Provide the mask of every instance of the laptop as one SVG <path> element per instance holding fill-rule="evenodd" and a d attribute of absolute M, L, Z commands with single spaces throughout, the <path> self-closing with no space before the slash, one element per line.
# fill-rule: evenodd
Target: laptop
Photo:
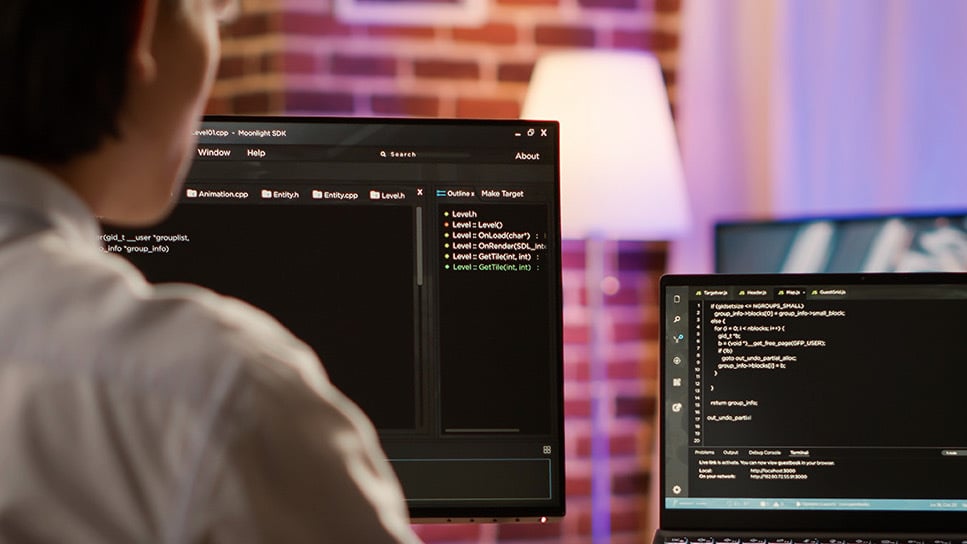
<path fill-rule="evenodd" d="M 959 273 L 894 274 L 666 275 L 661 281 L 660 521 L 654 544 L 754 544 L 967 543 L 967 274 Z"/>

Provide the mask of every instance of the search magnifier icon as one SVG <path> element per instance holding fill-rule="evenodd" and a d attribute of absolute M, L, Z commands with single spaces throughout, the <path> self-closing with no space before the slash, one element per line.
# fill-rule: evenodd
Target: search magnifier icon
<path fill-rule="evenodd" d="M 387 156 L 386 152 L 384 151 L 380 151 L 380 155 L 382 158 L 386 158 Z"/>

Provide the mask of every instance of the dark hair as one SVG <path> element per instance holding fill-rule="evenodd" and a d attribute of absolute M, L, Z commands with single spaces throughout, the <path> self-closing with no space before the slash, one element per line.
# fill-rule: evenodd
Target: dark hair
<path fill-rule="evenodd" d="M 118 136 L 118 115 L 126 93 L 130 53 L 142 4 L 141 0 L 101 0 L 94 2 L 71 0 L 1 0 L 0 6 L 0 153 L 43 163 L 62 163 L 76 156 L 97 149 L 106 137 Z"/>

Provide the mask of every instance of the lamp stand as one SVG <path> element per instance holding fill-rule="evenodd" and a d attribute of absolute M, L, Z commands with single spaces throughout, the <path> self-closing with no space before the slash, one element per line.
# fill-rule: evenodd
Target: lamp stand
<path fill-rule="evenodd" d="M 607 329 L 602 284 L 610 271 L 606 239 L 599 233 L 591 233 L 585 241 L 585 270 L 586 292 L 589 320 L 589 379 L 591 403 L 591 503 L 592 541 L 596 544 L 603 544 L 611 541 L 611 482 L 609 432 L 609 403 L 610 395 L 607 370 Z"/>

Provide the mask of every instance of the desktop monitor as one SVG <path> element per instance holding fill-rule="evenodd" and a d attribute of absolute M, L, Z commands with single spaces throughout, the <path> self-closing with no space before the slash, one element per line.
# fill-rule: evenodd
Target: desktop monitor
<path fill-rule="evenodd" d="M 908 272 L 967 272 L 967 211 L 949 211 L 926 214 L 908 214 L 793 218 L 778 220 L 736 220 L 719 222 L 715 226 L 715 271 L 721 273 L 764 273 L 787 272 L 793 273 Z"/>
<path fill-rule="evenodd" d="M 316 351 L 332 381 L 361 407 L 377 427 L 385 451 L 400 479 L 414 520 L 532 521 L 564 515 L 562 315 L 560 261 L 558 130 L 556 122 L 353 118 L 211 116 L 200 126 L 194 159 L 172 214 L 162 223 L 146 230 L 104 226 L 104 250 L 126 256 L 153 282 L 191 282 L 247 301 L 272 314 Z"/>

